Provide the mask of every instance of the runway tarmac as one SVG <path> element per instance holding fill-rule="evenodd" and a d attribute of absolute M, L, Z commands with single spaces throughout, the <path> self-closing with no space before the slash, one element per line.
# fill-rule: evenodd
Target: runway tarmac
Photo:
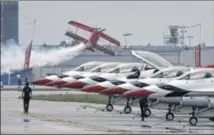
<path fill-rule="evenodd" d="M 85 109 L 76 110 L 84 103 L 59 102 L 55 102 L 32 100 L 30 104 L 29 115 L 24 115 L 23 113 L 22 100 L 17 98 L 22 93 L 15 91 L 1 91 L 1 133 L 19 133 L 23 134 L 36 133 L 49 133 L 78 134 L 82 133 L 93 134 L 111 134 L 115 133 L 119 134 L 142 133 L 184 133 L 214 133 L 214 123 L 206 119 L 199 118 L 198 126 L 195 127 L 189 126 L 188 119 L 189 121 L 189 115 L 176 116 L 174 121 L 169 122 L 165 120 L 165 112 L 158 110 L 152 110 L 152 116 L 144 121 L 145 122 L 140 121 L 140 117 L 136 117 L 133 119 L 134 114 L 120 114 L 117 112 L 103 112 L 99 111 L 95 113 L 95 109 Z M 105 107 L 105 105 L 87 104 L 86 103 L 83 105 L 90 105 L 98 107 Z M 34 92 L 34 94 L 50 94 L 50 92 L 43 92 Z M 123 110 L 123 106 L 115 106 L 115 110 Z M 133 108 L 133 112 L 137 113 L 139 110 L 139 108 Z M 69 91 L 70 94 L 73 91 Z"/>

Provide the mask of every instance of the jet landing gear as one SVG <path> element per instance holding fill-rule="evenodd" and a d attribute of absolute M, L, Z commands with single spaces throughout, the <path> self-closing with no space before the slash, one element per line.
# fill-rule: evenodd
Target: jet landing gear
<path fill-rule="evenodd" d="M 109 112 L 113 111 L 114 107 L 113 109 L 112 101 L 112 97 L 110 96 L 109 95 L 108 104 L 106 106 L 106 110 Z"/>
<path fill-rule="evenodd" d="M 196 115 L 198 108 L 196 107 L 192 107 L 192 117 L 190 117 L 189 122 L 191 125 L 192 126 L 196 126 L 198 122 L 198 120 L 196 116 Z"/>
<path fill-rule="evenodd" d="M 166 115 L 166 120 L 168 121 L 172 121 L 174 118 L 174 114 L 172 112 L 172 105 L 169 105 L 168 108 L 168 113 Z"/>
<path fill-rule="evenodd" d="M 131 109 L 130 102 L 131 102 L 130 98 L 127 98 L 127 103 L 124 109 L 124 111 L 126 114 L 130 114 L 132 111 L 132 107 Z"/>
<path fill-rule="evenodd" d="M 211 107 L 212 103 L 210 99 L 208 98 L 207 97 L 208 102 L 208 106 L 204 108 L 200 109 L 199 108 L 198 106 L 193 106 L 192 109 L 192 115 L 189 120 L 190 125 L 192 126 L 196 126 L 198 122 L 197 114 L 198 115 L 199 115 L 204 112 L 208 111 Z"/>

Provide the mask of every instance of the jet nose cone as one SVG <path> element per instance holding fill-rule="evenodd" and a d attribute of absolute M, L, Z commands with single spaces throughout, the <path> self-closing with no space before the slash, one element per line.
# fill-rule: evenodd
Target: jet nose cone
<path fill-rule="evenodd" d="M 147 95 L 151 94 L 151 92 L 145 89 L 137 89 L 139 90 L 128 91 L 123 93 L 124 96 L 149 96 Z"/>
<path fill-rule="evenodd" d="M 57 81 L 53 81 L 46 84 L 48 86 L 59 86 L 65 84 L 66 82 L 62 80 L 55 80 Z"/>
<path fill-rule="evenodd" d="M 125 92 L 126 90 L 120 87 L 114 87 L 112 88 L 108 88 L 101 91 L 100 93 L 107 94 L 121 94 Z"/>
<path fill-rule="evenodd" d="M 80 81 L 71 81 L 73 82 L 64 83 L 66 84 L 59 86 L 61 87 L 74 88 L 81 88 L 86 85 L 82 82 Z"/>
<path fill-rule="evenodd" d="M 98 92 L 104 89 L 105 89 L 105 88 L 99 85 L 87 85 L 89 86 L 84 86 L 81 90 L 81 91 L 88 92 Z"/>
<path fill-rule="evenodd" d="M 50 80 L 45 78 L 41 78 L 36 80 L 30 83 L 38 85 L 44 85 L 52 81 Z"/>

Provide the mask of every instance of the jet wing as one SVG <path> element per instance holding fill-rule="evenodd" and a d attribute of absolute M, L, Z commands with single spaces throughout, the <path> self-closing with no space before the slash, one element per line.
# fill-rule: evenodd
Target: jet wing
<path fill-rule="evenodd" d="M 150 65 L 160 70 L 164 68 L 171 67 L 173 67 L 173 65 L 168 61 L 159 55 L 155 54 L 151 52 L 145 51 L 131 51 L 131 54 L 138 58 L 139 59 L 143 61 L 149 65 Z"/>

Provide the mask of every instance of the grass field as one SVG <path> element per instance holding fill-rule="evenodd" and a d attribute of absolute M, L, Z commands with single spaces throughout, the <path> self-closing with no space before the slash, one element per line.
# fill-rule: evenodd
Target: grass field
<path fill-rule="evenodd" d="M 40 100 L 53 101 L 70 102 L 79 102 L 92 103 L 103 104 L 107 104 L 108 102 L 108 96 L 101 95 L 87 94 L 69 94 L 61 95 L 57 94 L 55 95 L 36 95 L 31 98 L 34 100 Z"/>

